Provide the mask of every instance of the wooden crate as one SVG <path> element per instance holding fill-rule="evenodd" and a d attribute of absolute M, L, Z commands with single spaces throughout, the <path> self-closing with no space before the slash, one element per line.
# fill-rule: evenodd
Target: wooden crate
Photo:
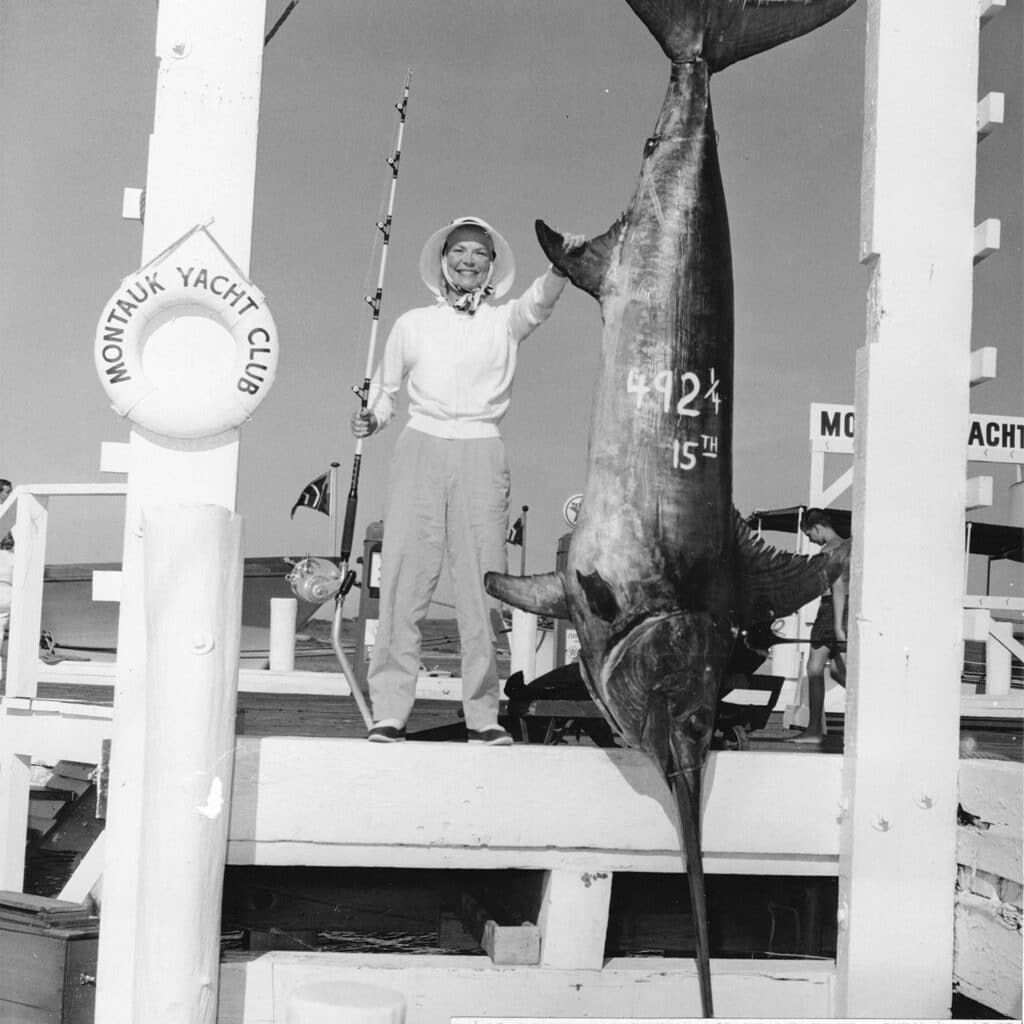
<path fill-rule="evenodd" d="M 95 987 L 98 937 L 98 920 L 86 908 L 63 901 L 17 893 L 0 893 L 0 1019 L 6 1024 L 92 1024 L 94 1017 Z"/>

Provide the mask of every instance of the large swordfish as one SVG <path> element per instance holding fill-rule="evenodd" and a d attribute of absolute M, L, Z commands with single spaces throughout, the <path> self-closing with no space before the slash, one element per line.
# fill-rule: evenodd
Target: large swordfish
<path fill-rule="evenodd" d="M 566 238 L 537 221 L 539 243 L 555 265 L 600 302 L 603 322 L 602 363 L 593 410 L 584 498 L 563 571 L 529 578 L 489 573 L 485 583 L 490 595 L 535 613 L 571 618 L 579 635 L 581 667 L 589 692 L 621 740 L 652 755 L 675 794 L 697 938 L 697 957 L 703 1013 L 713 1015 L 700 835 L 701 774 L 711 739 L 721 680 L 742 631 L 792 612 L 821 594 L 848 565 L 848 548 L 809 559 L 774 551 L 752 537 L 732 506 L 733 294 L 729 234 L 709 93 L 711 73 L 820 26 L 850 6 L 853 0 L 627 0 L 672 61 L 669 87 L 653 133 L 646 143 L 638 187 L 626 212 L 606 233 L 583 243 Z"/>

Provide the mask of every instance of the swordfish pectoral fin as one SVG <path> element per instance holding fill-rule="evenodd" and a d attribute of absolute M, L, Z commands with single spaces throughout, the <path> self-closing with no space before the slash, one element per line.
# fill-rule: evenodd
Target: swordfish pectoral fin
<path fill-rule="evenodd" d="M 535 221 L 535 228 L 538 240 L 547 257 L 556 268 L 567 275 L 573 284 L 600 300 L 600 296 L 611 254 L 621 235 L 622 223 L 621 217 L 607 232 L 600 236 L 577 243 L 568 239 L 540 220 Z"/>
<path fill-rule="evenodd" d="M 705 56 L 712 71 L 717 72 L 732 64 L 810 32 L 836 17 L 850 7 L 857 0 L 719 0 L 718 32 L 709 34 L 705 44 Z"/>
<path fill-rule="evenodd" d="M 569 618 L 562 578 L 558 572 L 531 576 L 514 576 L 502 573 L 488 572 L 484 578 L 484 586 L 488 594 L 513 606 L 536 614 L 562 618 Z"/>
<path fill-rule="evenodd" d="M 823 594 L 835 580 L 850 568 L 851 543 L 848 539 L 832 551 L 809 557 L 780 551 L 766 544 L 754 535 L 738 513 L 734 511 L 737 592 L 734 622 L 741 627 L 787 616 Z"/>

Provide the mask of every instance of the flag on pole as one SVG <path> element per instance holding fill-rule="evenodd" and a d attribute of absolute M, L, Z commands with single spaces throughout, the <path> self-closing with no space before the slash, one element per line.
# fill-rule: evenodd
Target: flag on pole
<path fill-rule="evenodd" d="M 522 546 L 523 542 L 523 518 L 519 517 L 510 529 L 505 542 L 515 546 Z"/>
<path fill-rule="evenodd" d="M 291 510 L 291 519 L 298 507 L 307 507 L 330 516 L 331 497 L 330 493 L 329 474 L 325 473 L 308 484 L 303 490 Z"/>

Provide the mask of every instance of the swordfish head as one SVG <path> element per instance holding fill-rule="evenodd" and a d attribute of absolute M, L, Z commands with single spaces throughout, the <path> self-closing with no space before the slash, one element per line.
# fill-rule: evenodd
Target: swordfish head
<path fill-rule="evenodd" d="M 646 143 L 637 189 L 624 214 L 603 234 L 583 243 L 571 242 L 538 221 L 538 240 L 551 262 L 602 304 L 602 361 L 593 408 L 584 499 L 564 570 L 544 577 L 486 576 L 487 591 L 511 604 L 538 613 L 571 618 L 580 637 L 580 666 L 592 697 L 623 741 L 652 755 L 674 791 L 695 922 L 702 1011 L 713 1015 L 700 836 L 701 778 L 712 732 L 720 685 L 744 602 L 754 592 L 772 591 L 761 580 L 747 593 L 736 569 L 740 560 L 757 563 L 738 543 L 732 502 L 733 298 L 729 233 L 710 99 L 711 73 L 815 28 L 847 9 L 855 0 L 627 0 L 671 60 L 670 82 L 658 120 Z"/>

